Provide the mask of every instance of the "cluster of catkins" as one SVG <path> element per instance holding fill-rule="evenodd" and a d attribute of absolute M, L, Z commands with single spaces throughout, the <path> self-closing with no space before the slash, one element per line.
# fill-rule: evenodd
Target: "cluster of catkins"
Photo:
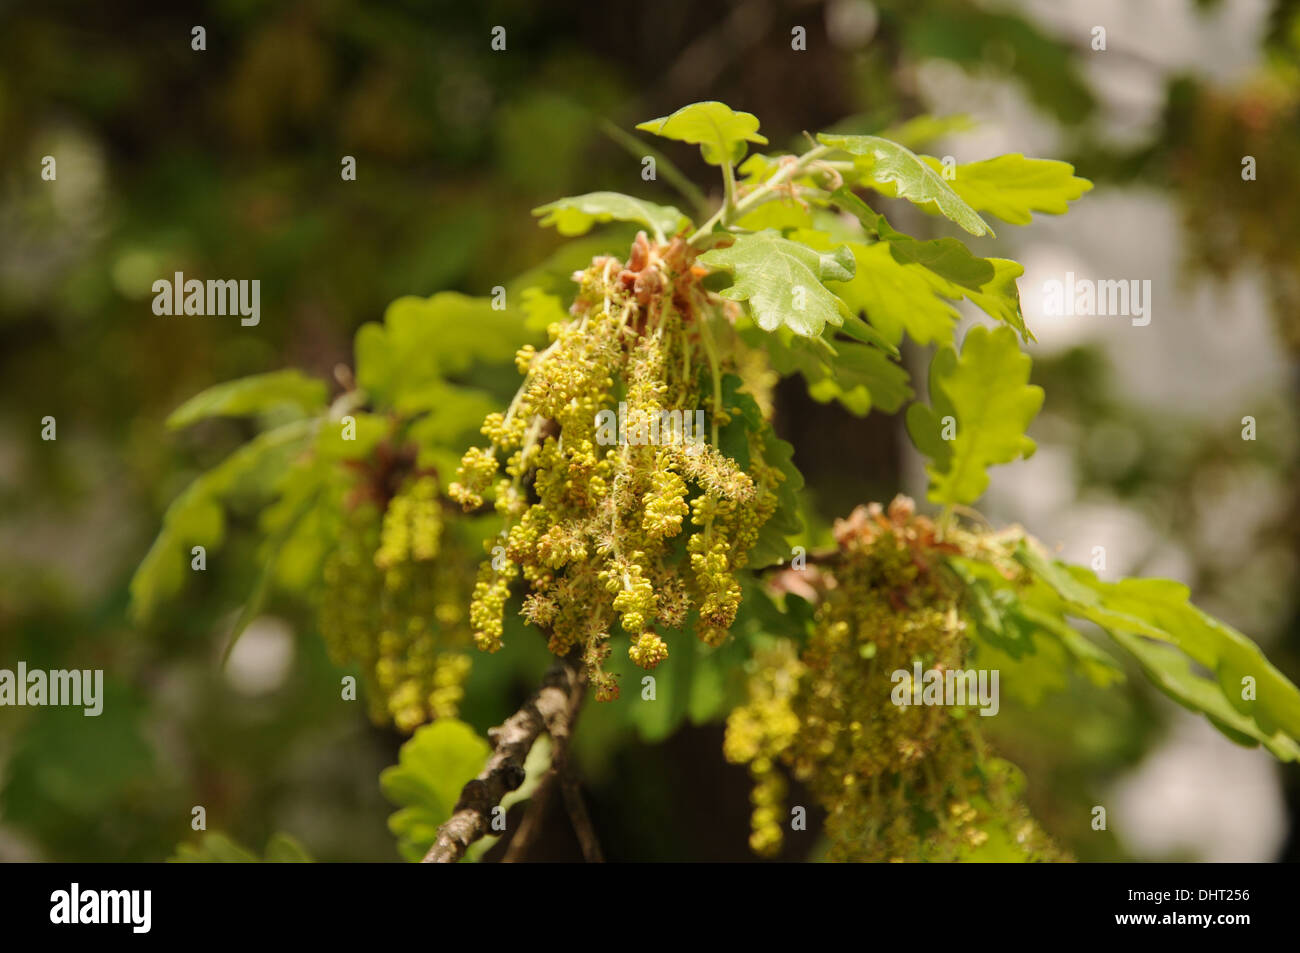
<path fill-rule="evenodd" d="M 742 596 L 736 573 L 776 505 L 780 470 L 764 462 L 762 435 L 748 434 L 750 465 L 744 470 L 716 447 L 716 432 L 730 420 L 717 397 L 726 355 L 719 355 L 708 322 L 719 310 L 697 283 L 702 272 L 691 267 L 690 250 L 681 240 L 656 246 L 640 234 L 626 263 L 603 256 L 574 276 L 579 285 L 569 321 L 549 327 L 550 346 L 539 352 L 526 345 L 516 357 L 525 382 L 506 412 L 489 415 L 481 429 L 491 445 L 468 450 L 448 493 L 470 511 L 491 499 L 506 525 L 481 567 L 470 610 L 474 637 L 481 650 L 496 651 L 501 645 L 503 614 L 514 581 L 522 577 L 524 619 L 544 630 L 555 655 L 579 649 L 600 700 L 617 698 L 617 678 L 603 669 L 611 632 L 620 626 L 630 637 L 629 658 L 643 668 L 652 669 L 669 655 L 662 633 L 682 629 L 695 613 L 697 635 L 708 644 L 721 643 L 734 619 Z"/>
<path fill-rule="evenodd" d="M 912 671 L 915 660 L 928 669 L 952 670 L 964 667 L 967 643 L 958 584 L 938 565 L 942 555 L 958 548 L 937 538 L 933 523 L 914 514 L 911 500 L 899 496 L 885 512 L 878 504 L 860 508 L 834 528 L 840 549 L 832 569 L 817 572 L 820 600 L 810 638 L 801 655 L 786 641 L 755 655 L 748 702 L 729 716 L 723 752 L 732 762 L 748 764 L 755 781 L 752 846 L 759 853 L 773 853 L 780 847 L 785 823 L 785 780 L 777 765 L 784 765 L 825 808 L 831 859 L 846 861 L 940 861 L 979 857 L 985 845 L 999 856 L 1046 860 L 1061 857 L 1017 799 L 1015 768 L 989 755 L 977 729 L 978 716 L 941 705 L 895 705 L 893 672 Z"/>
<path fill-rule="evenodd" d="M 318 622 L 332 658 L 338 665 L 358 665 L 367 686 L 372 718 L 377 722 L 392 721 L 400 731 L 409 732 L 430 719 L 456 715 L 470 667 L 468 627 L 463 602 L 468 586 L 457 570 L 463 559 L 454 556 L 443 558 L 445 528 L 438 482 L 432 475 L 415 475 L 381 508 L 371 499 L 344 510 L 337 546 L 324 567 L 325 589 Z"/>

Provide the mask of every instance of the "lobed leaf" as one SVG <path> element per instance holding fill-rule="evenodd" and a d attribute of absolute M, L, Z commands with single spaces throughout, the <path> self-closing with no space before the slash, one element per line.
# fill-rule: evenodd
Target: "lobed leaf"
<path fill-rule="evenodd" d="M 973 624 L 974 637 L 982 644 L 977 650 L 981 664 L 1004 671 L 1003 686 L 1031 708 L 1049 691 L 1062 691 L 1068 687 L 1063 669 L 1070 661 L 1097 687 L 1104 687 L 1124 677 L 1116 660 L 1072 627 L 1064 615 L 1058 600 L 1046 597 L 1040 587 L 1026 587 L 1013 584 L 993 564 L 952 555 L 945 561 L 963 582 L 965 608 Z"/>
<path fill-rule="evenodd" d="M 767 336 L 764 342 L 773 369 L 783 376 L 799 373 L 805 378 L 810 396 L 822 404 L 837 400 L 853 414 L 865 417 L 875 406 L 888 413 L 896 412 L 913 395 L 906 370 L 878 348 L 853 342 L 838 342 L 832 347 L 821 344 L 823 339 L 808 339 L 786 332 Z"/>
<path fill-rule="evenodd" d="M 959 314 L 936 286 L 938 279 L 921 265 L 901 263 L 894 255 L 887 241 L 870 245 L 852 241 L 848 246 L 855 259 L 855 272 L 851 282 L 830 285 L 852 311 L 864 313 L 885 340 L 896 347 L 902 341 L 904 333 L 919 344 L 950 344 Z"/>
<path fill-rule="evenodd" d="M 1089 180 L 1075 176 L 1073 166 L 1063 161 L 1031 158 L 1016 153 L 956 166 L 949 183 L 952 189 L 974 209 L 991 214 L 1011 224 L 1028 225 L 1032 220 L 1032 212 L 1060 215 L 1068 212 L 1068 203 L 1079 198 L 1094 187 Z M 937 170 L 942 168 L 938 160 L 925 156 L 926 163 Z"/>
<path fill-rule="evenodd" d="M 224 501 L 246 486 L 263 495 L 269 495 L 313 432 L 316 423 L 313 419 L 290 423 L 258 435 L 210 470 L 196 478 L 167 508 L 159 534 L 133 576 L 130 585 L 131 615 L 137 621 L 146 621 L 161 600 L 176 593 L 181 588 L 189 550 L 199 544 L 213 551 L 223 541 L 225 525 Z"/>
<path fill-rule="evenodd" d="M 367 323 L 358 330 L 355 342 L 356 377 L 358 384 L 378 407 L 395 407 L 408 393 L 443 382 L 448 376 L 465 373 L 478 364 L 510 364 L 518 347 L 530 337 L 515 311 L 494 309 L 490 298 L 476 298 L 453 292 L 442 292 L 427 298 L 407 296 L 396 299 L 386 308 L 383 323 Z"/>
<path fill-rule="evenodd" d="M 620 193 L 603 191 L 559 199 L 533 209 L 533 216 L 543 216 L 539 223 L 543 227 L 553 225 L 559 234 L 572 237 L 586 234 L 595 224 L 617 220 L 642 224 L 652 230 L 656 239 L 661 242 L 690 224 L 690 220 L 676 207 L 662 206 Z"/>
<path fill-rule="evenodd" d="M 1269 662 L 1250 639 L 1189 603 L 1189 588 L 1175 581 L 1160 579 L 1128 579 L 1115 583 L 1102 582 L 1089 570 L 1049 561 L 1024 544 L 1016 552 L 1016 559 L 1051 589 L 1071 613 L 1099 625 L 1136 658 L 1156 685 L 1187 708 L 1204 713 L 1223 733 L 1242 744 L 1262 744 L 1283 760 L 1300 760 L 1300 690 Z M 1191 661 L 1209 672 L 1209 678 L 1192 671 Z"/>
<path fill-rule="evenodd" d="M 398 839 L 398 849 L 407 860 L 414 861 L 421 859 L 436 838 L 438 828 L 451 816 L 464 785 L 477 776 L 487 761 L 491 748 L 468 724 L 455 719 L 441 719 L 421 727 L 400 747 L 398 764 L 384 769 L 378 778 L 384 797 L 401 808 L 389 817 L 388 827 Z"/>
<path fill-rule="evenodd" d="M 993 231 L 974 209 L 951 188 L 938 171 L 919 156 L 897 143 L 875 136 L 863 136 L 820 134 L 817 139 L 823 144 L 863 158 L 857 163 L 864 184 L 873 186 L 890 195 L 905 199 L 925 209 L 937 211 L 975 236 L 994 235 Z"/>
<path fill-rule="evenodd" d="M 752 113 L 735 111 L 725 104 L 717 101 L 704 101 L 683 107 L 670 115 L 638 124 L 635 128 L 667 138 L 699 145 L 704 160 L 711 165 L 720 166 L 725 162 L 735 165 L 744 157 L 748 143 L 767 144 L 768 140 L 758 133 L 759 121 Z"/>
<path fill-rule="evenodd" d="M 326 383 L 294 369 L 278 371 L 254 375 L 215 385 L 188 399 L 167 418 L 166 426 L 171 429 L 180 429 L 203 419 L 218 416 L 247 416 L 264 412 L 283 405 L 291 405 L 306 415 L 324 410 L 327 394 Z"/>
<path fill-rule="evenodd" d="M 714 249 L 698 257 L 699 263 L 733 274 L 733 285 L 718 292 L 724 298 L 747 302 L 758 326 L 768 332 L 784 326 L 803 336 L 819 336 L 827 324 L 841 326 L 847 309 L 843 302 L 825 286 L 826 281 L 850 281 L 854 273 L 853 253 L 844 245 L 829 251 L 818 251 L 801 242 L 786 239 L 773 229 L 755 233 L 738 235 L 729 246 Z"/>
<path fill-rule="evenodd" d="M 773 514 L 761 527 L 757 538 L 749 553 L 749 565 L 757 570 L 790 558 L 789 538 L 801 532 L 804 528 L 799 508 L 799 495 L 804 486 L 804 478 L 793 462 L 793 445 L 777 437 L 768 423 L 763 430 L 763 456 L 766 463 L 777 468 L 785 478 L 776 490 L 777 506 Z"/>
<path fill-rule="evenodd" d="M 967 334 L 959 359 L 949 347 L 937 352 L 930 369 L 931 406 L 912 404 L 907 413 L 907 426 L 915 445 L 932 459 L 927 468 L 930 478 L 929 500 L 947 504 L 969 504 L 982 495 L 988 484 L 987 466 L 1031 456 L 1037 445 L 1024 433 L 1044 401 L 1042 388 L 1028 384 L 1032 361 L 1020 350 L 1015 334 L 1008 328 L 987 329 L 977 325 Z M 944 418 L 948 416 L 955 418 L 955 435 L 951 441 L 943 440 Z"/>
<path fill-rule="evenodd" d="M 252 851 L 240 845 L 221 832 L 213 831 L 205 834 L 198 845 L 180 844 L 168 863 L 312 863 L 313 859 L 303 846 L 294 838 L 286 833 L 278 832 L 272 835 L 267 844 L 264 854 L 264 862 Z"/>
<path fill-rule="evenodd" d="M 840 294 L 849 306 L 863 310 L 891 345 L 900 344 L 904 330 L 919 343 L 950 342 L 957 312 L 942 300 L 967 298 L 992 317 L 1016 329 L 1024 340 L 1034 339 L 1023 321 L 1016 279 L 1024 272 L 1019 264 L 1010 260 L 978 258 L 958 239 L 948 238 L 920 241 L 894 229 L 889 222 L 844 186 L 832 194 L 832 201 L 857 217 L 866 231 L 880 240 L 874 245 L 850 243 L 857 265 L 854 281 Z"/>

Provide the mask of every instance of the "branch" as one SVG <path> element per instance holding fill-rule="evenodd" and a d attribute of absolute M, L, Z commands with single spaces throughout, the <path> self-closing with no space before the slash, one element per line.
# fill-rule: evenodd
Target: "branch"
<path fill-rule="evenodd" d="M 812 164 L 819 161 L 826 155 L 834 151 L 830 146 L 818 145 L 798 157 L 790 156 L 780 163 L 781 168 L 768 179 L 743 198 L 734 201 L 734 188 L 729 188 L 728 197 L 714 215 L 696 230 L 687 241 L 692 244 L 709 235 L 717 224 L 728 226 L 765 201 L 782 185 L 800 175 Z M 729 183 L 732 174 L 729 165 L 724 165 L 724 175 Z"/>
<path fill-rule="evenodd" d="M 568 740 L 576 730 L 578 716 L 584 696 L 584 691 L 570 696 L 568 701 L 569 707 L 566 713 L 567 735 L 560 738 L 553 738 L 550 766 L 541 779 L 531 798 L 520 827 L 511 839 L 502 863 L 515 863 L 523 860 L 540 834 L 552 793 L 560 773 L 567 769 Z"/>
<path fill-rule="evenodd" d="M 583 798 L 578 780 L 570 765 L 566 762 L 561 769 L 560 784 L 574 831 L 578 838 L 584 859 L 588 863 L 603 863 L 603 854 Z"/>
<path fill-rule="evenodd" d="M 480 775 L 465 785 L 451 817 L 439 829 L 437 838 L 422 861 L 428 863 L 454 863 L 462 857 L 470 845 L 488 833 L 493 810 L 507 793 L 518 788 L 525 779 L 525 760 L 535 740 L 544 731 L 550 734 L 560 751 L 567 742 L 571 725 L 587 687 L 579 658 L 567 657 L 555 662 L 547 672 L 538 691 L 502 724 L 488 733 L 494 748 Z"/>
<path fill-rule="evenodd" d="M 541 833 L 542 827 L 556 782 L 555 772 L 553 766 L 544 774 L 530 799 L 519 828 L 510 839 L 508 847 L 501 863 L 515 863 L 523 861 Z"/>
<path fill-rule="evenodd" d="M 534 792 L 520 827 L 513 836 L 502 862 L 513 863 L 524 860 L 540 833 L 554 789 L 560 787 L 585 860 L 589 862 L 602 862 L 603 858 L 596 836 L 585 807 L 569 757 L 569 741 L 575 731 L 585 692 L 579 692 L 569 697 L 570 708 L 567 714 L 568 737 L 555 739 L 551 757 L 551 765 Z"/>

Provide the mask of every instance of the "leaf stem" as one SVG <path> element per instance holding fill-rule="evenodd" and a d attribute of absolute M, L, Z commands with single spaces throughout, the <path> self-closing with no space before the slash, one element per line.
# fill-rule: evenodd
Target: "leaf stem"
<path fill-rule="evenodd" d="M 729 161 L 722 164 L 724 187 L 724 200 L 723 204 L 724 218 L 727 211 L 734 209 L 736 202 L 736 185 L 734 171 Z"/>
<path fill-rule="evenodd" d="M 938 525 L 938 539 L 943 540 L 947 535 L 953 520 L 954 504 L 948 502 L 942 510 Z"/>
<path fill-rule="evenodd" d="M 765 182 L 743 198 L 736 200 L 734 196 L 734 178 L 729 164 L 724 165 L 724 184 L 728 189 L 728 197 L 714 215 L 707 221 L 688 239 L 688 243 L 693 244 L 710 233 L 717 224 L 730 225 L 766 200 L 777 188 L 801 173 L 812 163 L 833 151 L 830 146 L 820 145 L 801 155 L 793 162 L 785 164 Z"/>
<path fill-rule="evenodd" d="M 706 313 L 699 322 L 702 330 L 701 339 L 704 344 L 710 366 L 713 387 L 714 411 L 711 416 L 712 428 L 712 445 L 716 448 L 718 444 L 719 429 L 718 424 L 718 416 L 722 404 L 721 381 L 717 352 L 709 322 L 709 317 Z"/>
<path fill-rule="evenodd" d="M 658 171 L 662 173 L 664 179 L 692 204 L 697 214 L 707 214 L 710 204 L 702 191 L 671 162 L 663 153 L 625 131 L 608 120 L 601 120 L 600 127 L 603 133 L 634 156 L 641 158 L 648 155 L 654 159 Z"/>

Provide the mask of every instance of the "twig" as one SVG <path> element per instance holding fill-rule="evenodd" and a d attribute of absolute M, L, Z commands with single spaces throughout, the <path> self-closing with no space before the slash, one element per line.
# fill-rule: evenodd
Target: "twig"
<path fill-rule="evenodd" d="M 821 145 L 798 157 L 791 157 L 792 161 L 781 163 L 781 168 L 766 181 L 745 196 L 732 202 L 724 201 L 715 214 L 696 230 L 688 240 L 691 245 L 709 235 L 717 224 L 728 225 L 741 218 L 756 207 L 774 196 L 775 190 L 804 172 L 810 164 L 814 163 L 833 151 L 829 146 Z"/>
<path fill-rule="evenodd" d="M 662 173 L 665 180 L 690 201 L 697 214 L 707 215 L 710 210 L 709 202 L 701 190 L 674 165 L 663 153 L 637 138 L 631 135 L 607 120 L 601 120 L 600 127 L 602 132 L 612 140 L 639 158 L 648 155 L 655 159 L 657 170 Z"/>
<path fill-rule="evenodd" d="M 603 863 L 603 854 L 576 776 L 567 763 L 561 768 L 560 783 L 572 825 L 581 847 L 584 859 L 588 863 Z"/>
<path fill-rule="evenodd" d="M 500 726 L 488 732 L 494 749 L 480 774 L 465 785 L 451 817 L 440 827 L 434 843 L 422 861 L 428 863 L 451 863 L 460 860 L 470 845 L 488 833 L 493 810 L 507 793 L 518 788 L 525 779 L 525 760 L 535 740 L 544 730 L 550 734 L 559 752 L 567 744 L 571 724 L 586 688 L 580 659 L 571 656 L 556 661 L 547 672 L 538 691 Z"/>
<path fill-rule="evenodd" d="M 539 834 L 554 790 L 556 777 L 552 766 L 540 781 L 529 802 L 520 826 L 511 839 L 505 855 L 502 859 L 502 863 L 515 863 L 523 861 Z"/>
<path fill-rule="evenodd" d="M 575 730 L 585 692 L 579 691 L 569 697 L 565 718 L 567 726 L 567 734 L 560 738 L 554 738 L 549 768 L 543 776 L 532 796 L 520 827 L 512 838 L 503 862 L 514 863 L 523 861 L 540 832 L 557 780 L 567 763 L 568 741 Z"/>
<path fill-rule="evenodd" d="M 601 852 L 578 788 L 576 778 L 568 759 L 569 742 L 576 728 L 586 691 L 580 691 L 570 696 L 570 708 L 567 714 L 568 735 L 563 738 L 554 740 L 550 767 L 535 790 L 524 818 L 519 829 L 512 838 L 503 862 L 512 863 L 523 861 L 539 833 L 557 783 L 561 787 L 574 829 L 587 862 L 602 862 Z"/>

